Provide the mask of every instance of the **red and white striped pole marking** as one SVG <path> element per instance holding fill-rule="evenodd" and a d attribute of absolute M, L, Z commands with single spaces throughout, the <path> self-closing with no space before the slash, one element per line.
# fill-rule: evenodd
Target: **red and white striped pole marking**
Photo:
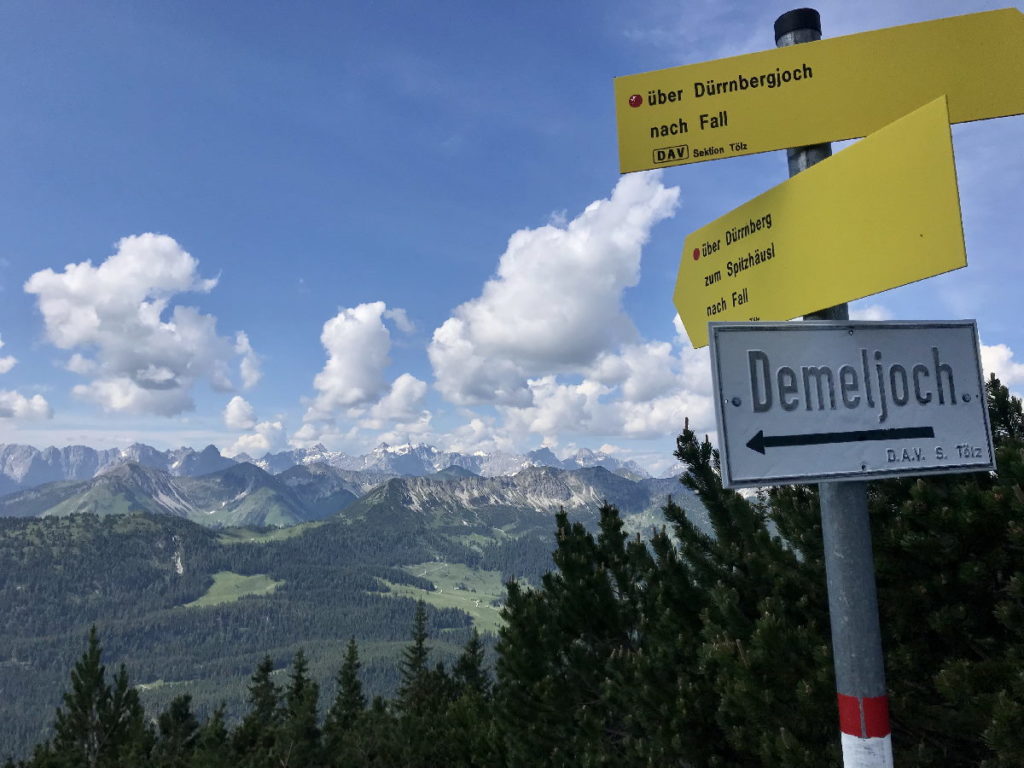
<path fill-rule="evenodd" d="M 887 697 L 857 697 L 838 693 L 838 705 L 844 768 L 874 768 L 879 767 L 892 768 L 893 761 Z"/>

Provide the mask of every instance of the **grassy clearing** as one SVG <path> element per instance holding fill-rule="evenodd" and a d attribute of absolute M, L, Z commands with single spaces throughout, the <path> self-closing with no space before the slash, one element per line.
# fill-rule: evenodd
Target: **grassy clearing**
<path fill-rule="evenodd" d="M 490 545 L 502 540 L 506 540 L 512 537 L 500 529 L 492 528 L 493 535 L 485 535 L 478 533 L 474 533 L 462 535 L 457 534 L 453 536 L 459 542 L 471 548 L 479 550 Z"/>
<path fill-rule="evenodd" d="M 199 607 L 216 605 L 236 601 L 242 597 L 250 595 L 268 595 L 285 582 L 276 581 L 264 574 L 259 574 L 247 576 L 228 571 L 223 571 L 214 574 L 214 582 L 205 594 L 196 600 L 186 604 L 185 607 Z"/>
<path fill-rule="evenodd" d="M 301 535 L 313 528 L 323 525 L 325 521 L 318 521 L 264 531 L 255 530 L 247 528 L 228 528 L 223 530 L 218 537 L 219 542 L 225 544 L 254 543 L 264 543 L 284 540 Z"/>
<path fill-rule="evenodd" d="M 463 564 L 451 564 L 439 562 L 429 562 L 415 565 L 404 566 L 404 570 L 416 576 L 430 580 L 435 586 L 435 590 L 429 591 L 406 585 L 396 584 L 384 581 L 394 595 L 424 601 L 438 608 L 456 608 L 469 614 L 480 633 L 496 634 L 502 623 L 499 614 L 500 609 L 492 605 L 492 601 L 504 599 L 505 591 L 500 572 L 475 570 Z"/>

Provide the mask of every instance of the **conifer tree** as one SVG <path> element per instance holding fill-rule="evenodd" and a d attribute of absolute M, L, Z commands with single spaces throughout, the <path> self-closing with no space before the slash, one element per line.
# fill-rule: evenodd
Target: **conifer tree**
<path fill-rule="evenodd" d="M 249 690 L 249 710 L 233 735 L 233 745 L 239 764 L 245 768 L 268 768 L 276 763 L 276 744 L 282 714 L 280 704 L 281 691 L 271 678 L 273 670 L 273 661 L 269 655 L 260 661 L 251 679 Z"/>
<path fill-rule="evenodd" d="M 400 711 L 406 715 L 420 715 L 426 713 L 431 696 L 429 671 L 427 665 L 430 649 L 428 645 L 427 620 L 425 603 L 421 600 L 417 604 L 413 621 L 411 644 L 404 649 L 400 668 L 401 676 L 401 683 L 398 693 L 397 704 Z"/>
<path fill-rule="evenodd" d="M 278 765 L 282 768 L 303 768 L 320 764 L 320 730 L 318 724 L 318 699 L 319 691 L 317 683 L 310 679 L 304 651 L 300 649 L 294 655 L 289 684 L 285 693 L 284 710 L 277 743 Z"/>
<path fill-rule="evenodd" d="M 489 691 L 490 683 L 487 672 L 484 666 L 484 649 L 478 630 L 474 627 L 461 655 L 453 668 L 452 675 L 457 695 L 472 694 L 480 698 L 486 697 Z"/>
<path fill-rule="evenodd" d="M 500 747 L 509 763 L 519 765 L 627 765 L 645 726 L 644 717 L 635 715 L 636 660 L 642 651 L 644 638 L 640 625 L 651 557 L 643 542 L 627 539 L 616 510 L 606 504 L 602 509 L 597 540 L 579 523 L 570 524 L 563 510 L 557 514 L 557 548 L 553 557 L 558 570 L 545 575 L 539 589 L 527 590 L 510 582 L 504 616 L 507 624 L 500 631 L 495 721 Z"/>
<path fill-rule="evenodd" d="M 199 724 L 191 709 L 191 695 L 183 694 L 173 698 L 166 710 L 159 715 L 157 723 L 158 733 L 153 752 L 153 768 L 188 768 L 191 764 L 191 759 L 194 752 L 199 730 Z"/>
<path fill-rule="evenodd" d="M 341 751 L 330 756 L 332 761 L 331 765 L 337 768 L 389 768 L 393 766 L 405 766 L 407 762 L 408 745 L 404 741 L 403 724 L 390 712 L 384 699 L 376 696 L 369 708 L 361 714 L 354 729 L 345 741 Z"/>
<path fill-rule="evenodd" d="M 234 765 L 230 737 L 225 720 L 225 708 L 222 703 L 213 712 L 200 726 L 196 734 L 192 756 L 189 768 L 221 768 Z"/>
<path fill-rule="evenodd" d="M 891 481 L 873 485 L 871 498 L 881 619 L 894 732 L 893 744 L 905 765 L 1002 766 L 1019 764 L 1024 751 L 1024 734 L 1016 725 L 1022 721 L 1021 671 L 1024 559 L 1024 420 L 1020 401 L 993 377 L 987 384 L 989 411 L 996 450 L 997 471 Z"/>
<path fill-rule="evenodd" d="M 155 738 L 151 727 L 148 722 L 136 688 L 130 684 L 126 667 L 122 664 L 114 678 L 111 688 L 110 705 L 106 713 L 107 729 L 116 745 L 114 765 L 119 767 L 130 768 L 144 763 L 151 753 Z"/>
<path fill-rule="evenodd" d="M 86 651 L 71 672 L 71 690 L 64 694 L 64 706 L 57 710 L 52 745 L 46 745 L 37 751 L 35 762 L 41 766 L 80 766 L 84 768 L 117 768 L 141 763 L 147 760 L 152 746 L 152 735 L 147 725 L 137 692 L 129 683 L 126 669 L 123 665 L 115 676 L 112 686 L 106 682 L 105 668 L 101 661 L 102 651 L 95 626 L 89 632 Z"/>
<path fill-rule="evenodd" d="M 345 742 L 360 717 L 366 709 L 366 699 L 359 676 L 360 664 L 358 654 L 358 647 L 353 635 L 347 646 L 344 662 L 337 676 L 337 694 L 327 714 L 324 726 L 324 743 L 328 755 L 335 755 L 341 752 Z"/>
<path fill-rule="evenodd" d="M 92 626 L 89 632 L 86 650 L 71 672 L 71 689 L 64 694 L 64 706 L 57 710 L 53 743 L 53 752 L 60 758 L 70 763 L 76 761 L 84 768 L 96 768 L 111 751 L 110 735 L 106 732 L 104 720 L 111 693 L 105 678 L 105 668 L 101 662 L 102 651 L 98 638 L 96 627 Z"/>
<path fill-rule="evenodd" d="M 677 441 L 676 457 L 687 467 L 681 482 L 697 492 L 709 515 L 714 535 L 708 536 L 674 513 L 666 515 L 673 518 L 681 557 L 704 603 L 700 618 L 699 671 L 704 715 L 684 724 L 706 734 L 707 746 L 693 758 L 725 765 L 742 765 L 753 759 L 762 765 L 813 768 L 840 765 L 835 722 L 820 715 L 834 709 L 835 693 L 829 649 L 825 581 L 820 558 L 821 547 L 807 541 L 787 542 L 771 532 L 770 524 L 778 530 L 794 530 L 797 520 L 806 523 L 817 507 L 816 495 L 805 488 L 777 489 L 750 499 L 722 487 L 717 453 L 706 439 L 699 442 L 694 432 L 686 426 Z"/>
<path fill-rule="evenodd" d="M 465 768 L 498 765 L 502 762 L 495 748 L 491 691 L 491 683 L 485 666 L 484 647 L 478 631 L 474 628 L 459 658 L 453 668 L 452 678 L 453 696 L 444 717 L 444 737 L 450 748 L 447 753 L 448 764 L 453 768 Z"/>
<path fill-rule="evenodd" d="M 426 608 L 424 601 L 419 601 L 414 615 L 411 642 L 404 651 L 401 666 L 402 680 L 395 705 L 399 715 L 396 734 L 401 751 L 401 765 L 413 768 L 452 764 L 450 752 L 451 743 L 445 731 L 445 714 L 452 697 L 452 681 L 440 662 L 432 670 L 427 665 L 429 654 Z"/>

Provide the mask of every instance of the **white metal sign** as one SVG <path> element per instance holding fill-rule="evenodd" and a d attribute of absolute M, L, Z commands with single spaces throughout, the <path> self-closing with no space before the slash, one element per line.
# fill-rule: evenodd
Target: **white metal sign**
<path fill-rule="evenodd" d="M 709 331 L 723 481 L 727 488 L 990 470 L 995 467 L 975 322 L 843 322 L 709 323 Z"/>

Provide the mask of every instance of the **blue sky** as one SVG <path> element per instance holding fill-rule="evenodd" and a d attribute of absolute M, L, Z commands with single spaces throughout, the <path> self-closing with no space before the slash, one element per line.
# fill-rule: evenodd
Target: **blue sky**
<path fill-rule="evenodd" d="M 793 6 L 774 2 L 291 2 L 5 2 L 0 42 L 0 442 L 111 447 L 142 441 L 162 448 L 213 443 L 226 452 L 262 452 L 318 442 L 355 454 L 387 442 L 420 441 L 458 450 L 600 447 L 670 472 L 674 440 L 685 418 L 709 433 L 714 427 L 706 349 L 694 351 L 678 333 L 671 297 L 684 236 L 786 178 L 783 152 L 619 177 L 612 91 L 613 77 L 772 48 L 774 19 Z M 1024 183 L 1024 117 L 953 127 L 969 267 L 857 302 L 856 316 L 885 319 L 978 318 L 985 362 L 1018 392 L 1022 390 L 1019 233 Z M 818 2 L 826 37 L 1005 6 L 1000 2 Z"/>

